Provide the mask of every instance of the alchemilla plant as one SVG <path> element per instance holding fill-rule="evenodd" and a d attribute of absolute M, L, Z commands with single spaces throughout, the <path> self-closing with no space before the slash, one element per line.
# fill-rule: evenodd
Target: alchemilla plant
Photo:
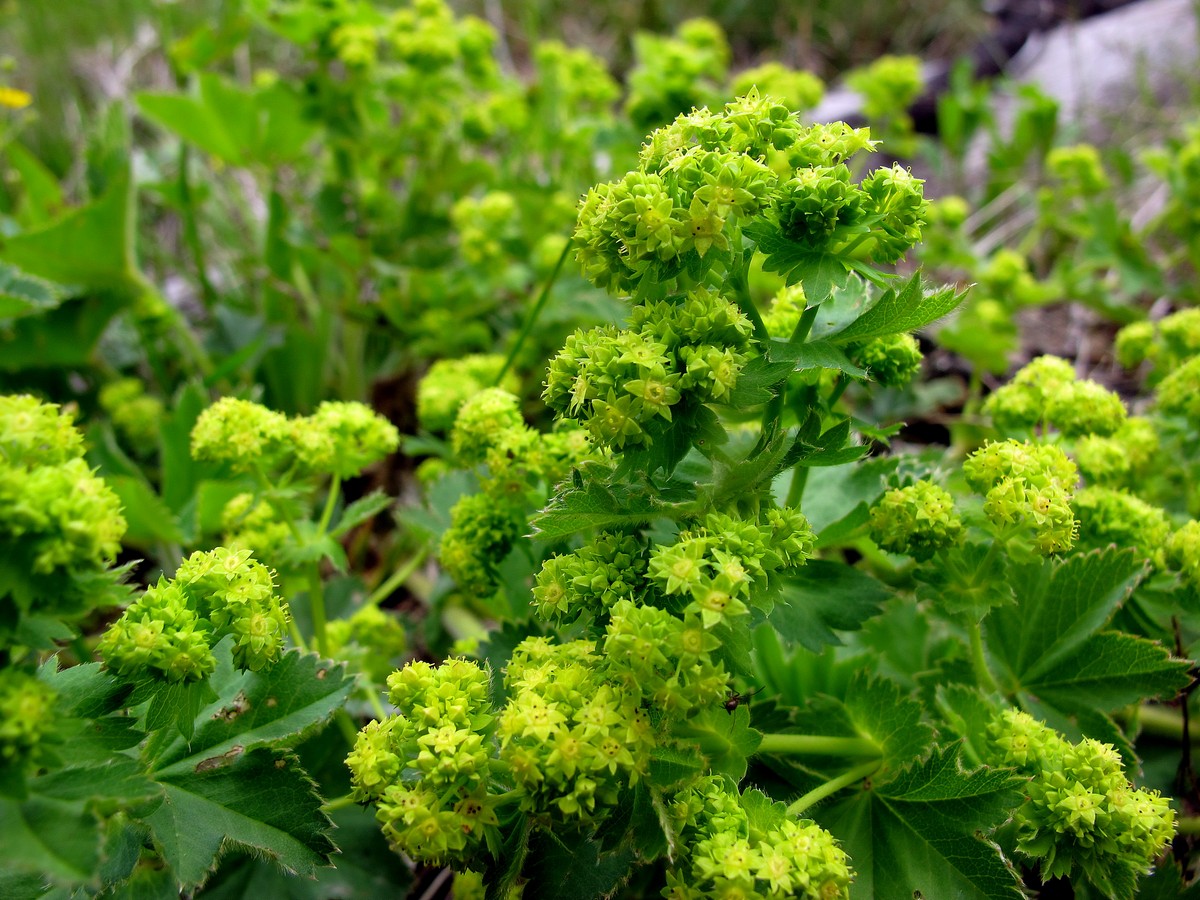
<path fill-rule="evenodd" d="M 849 388 L 910 381 L 921 357 L 908 332 L 950 312 L 959 297 L 883 271 L 919 239 L 926 208 L 920 181 L 895 165 L 855 179 L 849 164 L 872 144 L 865 130 L 803 125 L 786 107 L 753 92 L 715 112 L 698 108 L 647 137 L 637 170 L 587 193 L 572 240 L 586 276 L 632 303 L 627 324 L 576 332 L 550 364 L 543 397 L 558 417 L 583 428 L 593 448 L 533 522 L 543 553 L 527 610 L 515 617 L 505 658 L 493 640 L 471 658 L 410 663 L 387 680 L 394 713 L 363 728 L 349 757 L 356 799 L 373 804 L 391 846 L 417 861 L 475 872 L 500 890 L 548 883 L 558 866 L 603 892 L 662 878 L 662 896 L 676 898 L 883 896 L 1000 896 L 1019 893 L 1019 867 L 1088 884 L 1106 896 L 1131 896 L 1174 835 L 1174 809 L 1159 794 L 1134 787 L 1125 769 L 1137 764 L 1109 712 L 1148 696 L 1170 697 L 1189 682 L 1184 664 L 1159 645 L 1109 626 L 1113 611 L 1146 572 L 1133 551 L 1075 552 L 1082 528 L 1072 505 L 1079 478 L 1067 439 L 1110 436 L 1126 422 L 1122 401 L 1054 358 L 1041 360 L 988 402 L 998 426 L 1032 435 L 988 443 L 965 460 L 959 473 L 878 468 L 879 500 L 841 540 L 866 530 L 883 552 L 912 559 L 893 617 L 919 606 L 929 619 L 915 650 L 935 677 L 907 684 L 879 672 L 842 677 L 831 696 L 789 673 L 803 649 L 837 640 L 804 633 L 828 617 L 855 628 L 888 589 L 857 569 L 815 557 L 817 537 L 802 511 L 810 470 L 855 463 L 867 449 L 852 442 Z M 453 430 L 456 454 L 490 470 L 528 428 L 499 392 L 466 403 Z M 748 287 L 755 262 L 788 282 L 763 316 Z M 736 691 L 766 678 L 780 695 L 759 723 Z M 482 539 L 475 558 L 498 569 L 510 548 Z M 1078 674 L 1101 644 L 1109 651 L 1105 670 Z M 816 592 L 829 593 L 820 612 L 797 609 Z"/>
<path fill-rule="evenodd" d="M 1032 166 L 1043 172 L 1022 246 L 987 247 L 968 198 L 925 199 L 925 183 L 889 157 L 922 144 L 906 108 L 921 85 L 915 57 L 886 57 L 849 75 L 872 128 L 808 121 L 822 82 L 774 63 L 737 73 L 722 29 L 703 19 L 637 41 L 626 95 L 596 55 L 547 40 L 528 47 L 530 81 L 515 78 L 501 33 L 434 0 L 383 11 L 367 1 L 248 0 L 171 46 L 172 73 L 195 91 L 138 95 L 142 117 L 174 136 L 131 161 L 126 118 L 113 112 L 81 164 L 91 199 L 66 211 L 70 192 L 17 139 L 20 92 L 0 94 L 13 119 L 0 207 L 0 895 L 17 900 L 237 897 L 706 898 L 1162 898 L 1194 892 L 1200 797 L 1191 761 L 1200 581 L 1200 315 L 1192 308 L 1194 135 L 1148 164 L 1165 178 L 1167 219 L 1136 228 L 1122 217 L 1104 156 L 1092 146 L 1053 147 L 1053 105 L 1029 93 L 1011 138 L 997 134 L 981 202 L 1022 202 L 1005 188 Z M 1017 312 L 1069 294 L 1119 321 L 1110 367 L 1034 352 L 1002 380 L 1020 344 Z M 945 159 L 954 170 L 988 113 L 958 81 L 942 105 Z M 137 211 L 177 237 L 180 263 L 150 241 L 139 268 Z M 176 309 L 152 285 L 181 267 L 192 294 Z M 953 400 L 931 372 L 969 368 Z M 1166 299 L 1145 319 L 1137 284 Z"/>

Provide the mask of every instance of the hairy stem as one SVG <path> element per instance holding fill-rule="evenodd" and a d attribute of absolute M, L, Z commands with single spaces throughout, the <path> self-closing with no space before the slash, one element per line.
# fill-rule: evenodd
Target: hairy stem
<path fill-rule="evenodd" d="M 967 627 L 970 641 L 971 661 L 974 672 L 981 687 L 992 692 L 1000 692 L 1000 688 L 987 664 L 983 643 L 981 623 L 976 622 Z"/>
<path fill-rule="evenodd" d="M 841 790 L 870 776 L 880 768 L 881 760 L 874 760 L 853 768 L 833 779 L 805 794 L 789 805 L 787 812 L 789 816 L 798 816 L 810 807 Z"/>
<path fill-rule="evenodd" d="M 765 734 L 756 752 L 765 754 L 794 755 L 866 756 L 879 758 L 879 748 L 871 741 L 861 738 L 814 735 L 782 734 Z"/>

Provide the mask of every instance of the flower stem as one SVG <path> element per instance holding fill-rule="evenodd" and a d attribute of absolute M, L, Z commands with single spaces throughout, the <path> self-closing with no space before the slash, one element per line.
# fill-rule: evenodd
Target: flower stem
<path fill-rule="evenodd" d="M 327 813 L 351 806 L 356 805 L 357 801 L 349 793 L 325 802 L 322 806 L 322 810 Z"/>
<path fill-rule="evenodd" d="M 391 595 L 394 591 L 408 580 L 425 560 L 428 553 L 428 548 L 422 548 L 412 557 L 381 584 L 372 591 L 364 603 L 369 606 L 377 606 Z"/>
<path fill-rule="evenodd" d="M 1200 816 L 1192 816 L 1188 817 L 1182 817 L 1177 820 L 1176 824 L 1177 832 L 1182 835 L 1200 835 Z"/>
<path fill-rule="evenodd" d="M 973 669 L 980 686 L 986 690 L 999 693 L 1000 688 L 987 664 L 983 643 L 981 625 L 978 621 L 968 626 L 968 632 L 970 640 L 971 660 Z"/>
<path fill-rule="evenodd" d="M 551 291 L 565 263 L 573 243 L 572 239 L 568 238 L 556 264 L 529 313 L 524 321 L 509 353 L 496 377 L 494 385 L 498 387 L 510 369 L 525 342 L 531 333 L 547 302 Z"/>
<path fill-rule="evenodd" d="M 853 768 L 833 779 L 805 794 L 791 804 L 787 810 L 788 816 L 798 816 L 813 805 L 847 787 L 868 777 L 878 770 L 882 761 L 877 759 Z"/>
<path fill-rule="evenodd" d="M 324 535 L 328 529 L 340 494 L 340 484 L 341 480 L 340 476 L 335 474 L 330 483 L 326 503 L 320 520 L 318 524 L 318 535 Z"/>
<path fill-rule="evenodd" d="M 323 591 L 323 584 L 318 563 L 311 567 L 309 574 L 309 603 L 315 642 L 320 654 L 325 657 L 330 657 L 326 625 L 326 612 Z"/>
<path fill-rule="evenodd" d="M 878 758 L 880 749 L 872 742 L 862 738 L 815 735 L 783 734 L 765 734 L 756 752 L 761 753 L 787 755 L 806 755 L 869 756 Z"/>

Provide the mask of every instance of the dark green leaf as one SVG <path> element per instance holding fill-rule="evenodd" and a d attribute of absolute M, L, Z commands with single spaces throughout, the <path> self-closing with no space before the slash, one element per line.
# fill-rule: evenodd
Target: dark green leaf
<path fill-rule="evenodd" d="M 772 361 L 788 361 L 792 363 L 795 371 L 819 368 L 838 370 L 854 377 L 866 377 L 867 371 L 852 363 L 843 350 L 831 341 L 823 340 L 800 344 L 791 344 L 781 341 L 772 341 L 768 346 L 768 352 Z"/>
<path fill-rule="evenodd" d="M 649 781 L 651 785 L 665 789 L 690 781 L 703 773 L 705 764 L 704 758 L 698 750 L 688 747 L 658 746 L 652 751 L 649 766 Z"/>
<path fill-rule="evenodd" d="M 207 680 L 192 682 L 169 682 L 153 676 L 137 684 L 128 701 L 131 708 L 145 705 L 142 721 L 144 729 L 151 732 L 174 727 L 186 740 L 191 738 L 197 717 L 202 709 L 217 697 Z"/>
<path fill-rule="evenodd" d="M 533 518 L 534 536 L 545 541 L 561 539 L 586 530 L 613 528 L 645 524 L 656 518 L 676 518 L 694 513 L 693 505 L 664 503 L 655 492 L 647 488 L 621 484 L 607 485 L 593 477 L 585 479 L 584 488 L 568 488 L 559 492 L 542 513 Z"/>
<path fill-rule="evenodd" d="M 227 653 L 219 655 L 219 666 L 210 679 L 220 697 L 199 712 L 191 741 L 176 740 L 164 748 L 154 762 L 158 776 L 166 777 L 215 765 L 231 751 L 245 752 L 263 746 L 292 746 L 304 736 L 325 723 L 344 703 L 354 685 L 353 677 L 347 675 L 343 666 L 292 649 L 270 668 L 258 673 L 234 671 Z"/>
<path fill-rule="evenodd" d="M 1014 778 L 1005 770 L 963 771 L 958 762 L 958 748 L 935 749 L 929 760 L 883 785 L 867 787 L 826 812 L 818 811 L 817 819 L 837 836 L 853 861 L 858 876 L 851 888 L 852 899 L 898 900 L 956 898 L 963 900 L 998 900 L 1022 896 L 1016 874 L 994 845 L 979 837 L 1004 822 L 1021 801 Z"/>
<path fill-rule="evenodd" d="M 248 856 L 224 861 L 214 878 L 206 885 L 202 896 L 208 900 L 319 900 L 401 896 L 414 877 L 400 856 L 389 847 L 371 810 L 351 806 L 333 814 L 340 853 L 336 857 L 336 867 L 318 869 L 315 878 L 298 878 L 265 861 Z"/>
<path fill-rule="evenodd" d="M 938 556 L 936 565 L 919 569 L 917 576 L 921 583 L 918 589 L 918 597 L 927 600 L 949 616 L 959 616 L 968 624 L 976 624 L 993 608 L 1014 604 L 1014 593 L 1007 576 L 1008 561 L 1004 554 L 992 552 L 989 544 L 975 542 L 963 544 L 947 549 Z"/>
<path fill-rule="evenodd" d="M 182 888 L 188 889 L 203 882 L 222 853 L 235 847 L 249 850 L 273 861 L 287 872 L 309 877 L 320 867 L 330 864 L 335 847 L 328 835 L 331 823 L 321 810 L 321 800 L 295 758 L 263 748 L 246 752 L 232 750 L 203 768 L 162 778 L 166 793 L 162 806 L 146 819 L 153 832 L 155 842 Z"/>
<path fill-rule="evenodd" d="M 137 269 L 134 252 L 134 194 L 130 173 L 126 169 L 111 181 L 103 195 L 85 205 L 70 211 L 49 225 L 0 240 L 0 254 L 8 264 L 35 276 L 65 285 L 73 285 L 93 291 L 111 291 L 129 300 L 146 289 Z"/>
<path fill-rule="evenodd" d="M 16 318 L 45 312 L 56 307 L 64 300 L 72 295 L 72 290 L 56 283 L 25 273 L 18 268 L 5 262 L 0 262 L 0 320 Z"/>
<path fill-rule="evenodd" d="M 160 542 L 182 543 L 183 537 L 178 521 L 173 513 L 156 493 L 142 479 L 121 475 L 106 476 L 106 481 L 120 499 L 127 524 L 125 541 L 132 546 L 146 548 Z"/>
<path fill-rule="evenodd" d="M 526 894 L 547 900 L 590 900 L 612 894 L 627 877 L 634 860 L 634 853 L 629 850 L 617 851 L 600 857 L 597 844 L 581 835 L 558 831 L 538 830 L 530 841 L 528 862 L 522 875 L 526 880 L 524 888 Z"/>
<path fill-rule="evenodd" d="M 985 623 L 989 646 L 995 656 L 1003 661 L 1018 683 L 1037 677 L 1071 655 L 1107 622 L 1120 602 L 1126 598 L 1144 574 L 1145 566 L 1132 550 L 1109 549 L 1071 556 L 1065 562 L 1045 561 L 1022 566 L 1009 566 L 1009 580 L 1016 594 L 1017 604 L 994 610 Z"/>
<path fill-rule="evenodd" d="M 135 760 L 122 756 L 115 756 L 92 765 L 74 766 L 50 772 L 30 781 L 30 790 L 40 796 L 60 801 L 87 801 L 99 798 L 114 799 L 126 804 L 152 797 L 161 789 L 141 773 Z"/>
<path fill-rule="evenodd" d="M 336 538 L 348 532 L 359 525 L 369 520 L 390 506 L 394 500 L 382 491 L 374 491 L 347 506 L 340 518 L 336 527 L 332 529 L 331 535 Z"/>
<path fill-rule="evenodd" d="M 740 781 L 745 775 L 749 757 L 754 754 L 763 736 L 750 726 L 750 712 L 746 705 L 740 705 L 731 713 L 720 707 L 704 710 L 692 717 L 678 731 L 681 737 L 696 742 L 701 751 L 708 760 L 711 772 L 728 775 L 736 781 Z"/>
<path fill-rule="evenodd" d="M 832 340 L 840 344 L 917 330 L 950 313 L 964 299 L 965 293 L 955 291 L 952 286 L 929 292 L 923 291 L 919 273 L 911 278 L 899 291 L 887 289 L 870 308 L 846 327 L 832 336 Z"/>
<path fill-rule="evenodd" d="M 764 355 L 754 357 L 740 372 L 734 389 L 728 398 L 727 404 L 732 407 L 741 409 L 766 403 L 776 393 L 775 389 L 794 368 L 794 364 L 789 360 L 777 361 Z"/>
<path fill-rule="evenodd" d="M 34 796 L 20 802 L 0 796 L 0 880 L 22 873 L 36 873 L 44 876 L 54 883 L 65 885 L 83 884 L 91 880 L 100 859 L 101 835 L 96 819 L 80 801 L 62 801 Z"/>
<path fill-rule="evenodd" d="M 932 742 L 934 731 L 923 719 L 923 709 L 920 702 L 910 697 L 893 681 L 875 678 L 860 672 L 849 685 L 843 704 L 857 735 L 867 739 L 879 747 L 883 757 L 882 772 L 894 772 L 908 765 L 925 754 Z"/>
<path fill-rule="evenodd" d="M 858 569 L 829 560 L 812 560 L 801 570 L 784 581 L 782 594 L 768 620 L 785 640 L 802 645 L 813 652 L 818 652 L 827 644 L 838 645 L 842 643 L 834 631 L 857 631 L 865 621 L 878 613 L 882 604 L 891 596 L 891 590 L 881 582 Z"/>
<path fill-rule="evenodd" d="M 1102 632 L 1087 639 L 1071 654 L 1047 670 L 1023 678 L 1022 687 L 1037 698 L 1063 709 L 1071 709 L 1082 704 L 1105 710 L 1112 710 L 1144 700 L 1157 698 L 1170 699 L 1190 682 L 1189 661 L 1173 658 L 1167 649 L 1156 642 L 1118 632 Z"/>

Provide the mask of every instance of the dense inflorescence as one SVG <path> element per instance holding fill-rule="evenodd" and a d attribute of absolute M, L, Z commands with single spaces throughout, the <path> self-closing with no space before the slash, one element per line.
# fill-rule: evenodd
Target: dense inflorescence
<path fill-rule="evenodd" d="M 1043 879 L 1071 876 L 1077 869 L 1108 896 L 1131 896 L 1138 876 L 1146 873 L 1174 834 L 1174 813 L 1166 800 L 1156 792 L 1136 789 L 1126 778 L 1121 757 L 1112 746 L 1089 738 L 1074 744 L 1026 713 L 1008 709 L 989 727 L 998 754 L 997 763 L 1012 766 L 1030 778 L 1024 788 L 1026 799 L 1015 815 L 1018 850 L 1039 860 Z"/>

